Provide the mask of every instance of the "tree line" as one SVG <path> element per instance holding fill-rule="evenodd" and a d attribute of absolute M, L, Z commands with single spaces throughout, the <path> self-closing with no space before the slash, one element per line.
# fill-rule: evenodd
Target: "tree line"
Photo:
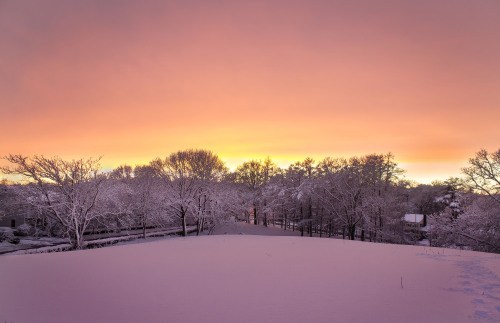
<path fill-rule="evenodd" d="M 189 149 L 173 153 L 164 158 L 158 158 L 145 165 L 122 165 L 109 172 L 102 171 L 99 158 L 85 158 L 69 161 L 56 157 L 10 155 L 3 157 L 11 166 L 0 168 L 4 174 L 20 175 L 29 180 L 24 185 L 4 185 L 0 206 L 4 215 L 19 209 L 28 214 L 30 234 L 68 237 L 76 249 L 85 247 L 85 233 L 135 228 L 141 229 L 145 238 L 148 228 L 181 226 L 183 235 L 187 234 L 188 225 L 196 226 L 197 233 L 212 229 L 221 222 L 240 221 L 267 226 L 279 226 L 284 230 L 298 230 L 302 236 L 337 237 L 378 242 L 413 244 L 425 238 L 432 246 L 449 246 L 496 252 L 500 252 L 500 150 L 492 153 L 482 150 L 469 160 L 461 178 L 450 178 L 443 182 L 436 181 L 429 185 L 416 184 L 405 179 L 392 154 L 372 154 L 347 159 L 329 157 L 317 162 L 309 157 L 282 169 L 269 158 L 244 162 L 231 172 L 216 154 L 210 151 Z M 414 230 L 405 229 L 404 214 L 425 214 L 428 224 L 425 228 Z"/>

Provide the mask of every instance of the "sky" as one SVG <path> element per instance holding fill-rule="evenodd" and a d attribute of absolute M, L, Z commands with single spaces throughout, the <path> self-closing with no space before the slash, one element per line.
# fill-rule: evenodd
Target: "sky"
<path fill-rule="evenodd" d="M 496 150 L 500 148 L 500 2 L 496 0 L 420 0 L 295 1 L 291 0 L 194 1 L 0 0 L 0 156 L 15 153 L 73 158 L 103 156 L 102 167 L 143 164 L 176 151 L 191 148 L 214 150 L 232 169 L 245 160 L 269 156 L 283 167 L 309 156 L 318 161 L 327 156 L 345 157 L 392 152 L 408 178 L 424 183 L 459 175 L 460 170 L 479 149 Z"/>

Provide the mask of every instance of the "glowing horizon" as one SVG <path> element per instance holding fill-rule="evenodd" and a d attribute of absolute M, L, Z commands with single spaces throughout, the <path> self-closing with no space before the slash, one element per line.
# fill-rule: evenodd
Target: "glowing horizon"
<path fill-rule="evenodd" d="M 399 162 L 396 157 L 395 163 L 398 163 L 398 167 L 404 171 L 401 178 L 405 178 L 421 184 L 429 184 L 434 181 L 443 181 L 453 177 L 462 177 L 461 168 L 467 166 L 467 162 L 450 163 L 446 162 L 442 163 L 405 163 Z M 268 155 L 263 155 L 251 157 L 231 157 L 218 155 L 230 171 L 235 171 L 238 166 L 245 162 L 252 160 L 263 160 L 268 157 L 281 168 L 285 169 L 292 164 L 302 161 L 308 157 L 313 158 L 316 164 L 326 157 L 340 158 L 361 157 L 364 155 L 340 156 L 325 156 L 315 157 L 311 155 L 293 158 L 289 157 L 274 158 Z M 140 165 L 146 165 L 155 158 L 164 158 L 169 154 L 168 153 L 147 159 L 117 160 L 111 161 L 107 160 L 106 156 L 102 156 L 101 165 L 102 170 L 106 171 L 110 171 L 119 166 L 124 165 L 128 165 L 134 167 Z M 57 156 L 62 158 L 73 159 L 95 157 L 95 156 L 68 155 L 68 156 L 54 155 L 49 157 Z M 4 178 L 15 181 L 22 181 L 22 178 L 18 176 L 14 177 L 0 174 L 0 180 Z M 7 165 L 4 160 L 0 164 Z"/>
<path fill-rule="evenodd" d="M 447 1 L 363 1 L 355 3 L 348 1 L 220 1 L 212 3 L 201 1 L 123 1 L 119 4 L 99 1 L 54 0 L 48 3 L 28 0 L 0 2 L 0 110 L 2 117 L 0 157 L 10 153 L 37 154 L 75 158 L 83 156 L 104 156 L 103 167 L 142 164 L 176 151 L 191 148 L 209 149 L 216 153 L 233 169 L 241 161 L 269 156 L 283 167 L 309 156 L 318 161 L 327 156 L 346 158 L 374 153 L 392 152 L 409 179 L 425 182 L 459 175 L 461 167 L 481 148 L 493 151 L 499 149 L 500 89 L 500 25 L 498 1 L 486 0 L 479 3 Z"/>

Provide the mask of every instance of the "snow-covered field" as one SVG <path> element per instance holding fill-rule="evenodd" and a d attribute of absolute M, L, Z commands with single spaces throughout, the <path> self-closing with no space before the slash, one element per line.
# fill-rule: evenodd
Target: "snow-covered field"
<path fill-rule="evenodd" d="M 47 254 L 0 256 L 0 322 L 282 322 L 500 322 L 500 255 L 435 248 L 378 244 L 362 242 L 289 236 L 260 236 L 244 234 L 228 235 L 223 234 L 246 232 L 237 226 L 217 230 L 223 235 L 159 239 L 152 242 L 131 244 L 99 249 Z M 284 231 L 267 229 L 268 235 Z"/>

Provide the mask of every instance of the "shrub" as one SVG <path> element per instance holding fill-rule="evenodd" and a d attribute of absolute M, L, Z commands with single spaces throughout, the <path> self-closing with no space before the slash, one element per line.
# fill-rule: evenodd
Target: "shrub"
<path fill-rule="evenodd" d="M 12 244 L 18 244 L 20 241 L 20 239 L 13 234 L 12 230 L 1 230 L 0 233 L 0 242 L 6 241 Z"/>
<path fill-rule="evenodd" d="M 4 232 L 0 231 L 0 242 L 2 242 L 6 240 L 7 239 L 6 232 Z"/>
<path fill-rule="evenodd" d="M 14 232 L 14 235 L 19 236 L 28 236 L 30 233 L 32 228 L 29 224 L 23 223 L 25 224 L 21 224 Z"/>

